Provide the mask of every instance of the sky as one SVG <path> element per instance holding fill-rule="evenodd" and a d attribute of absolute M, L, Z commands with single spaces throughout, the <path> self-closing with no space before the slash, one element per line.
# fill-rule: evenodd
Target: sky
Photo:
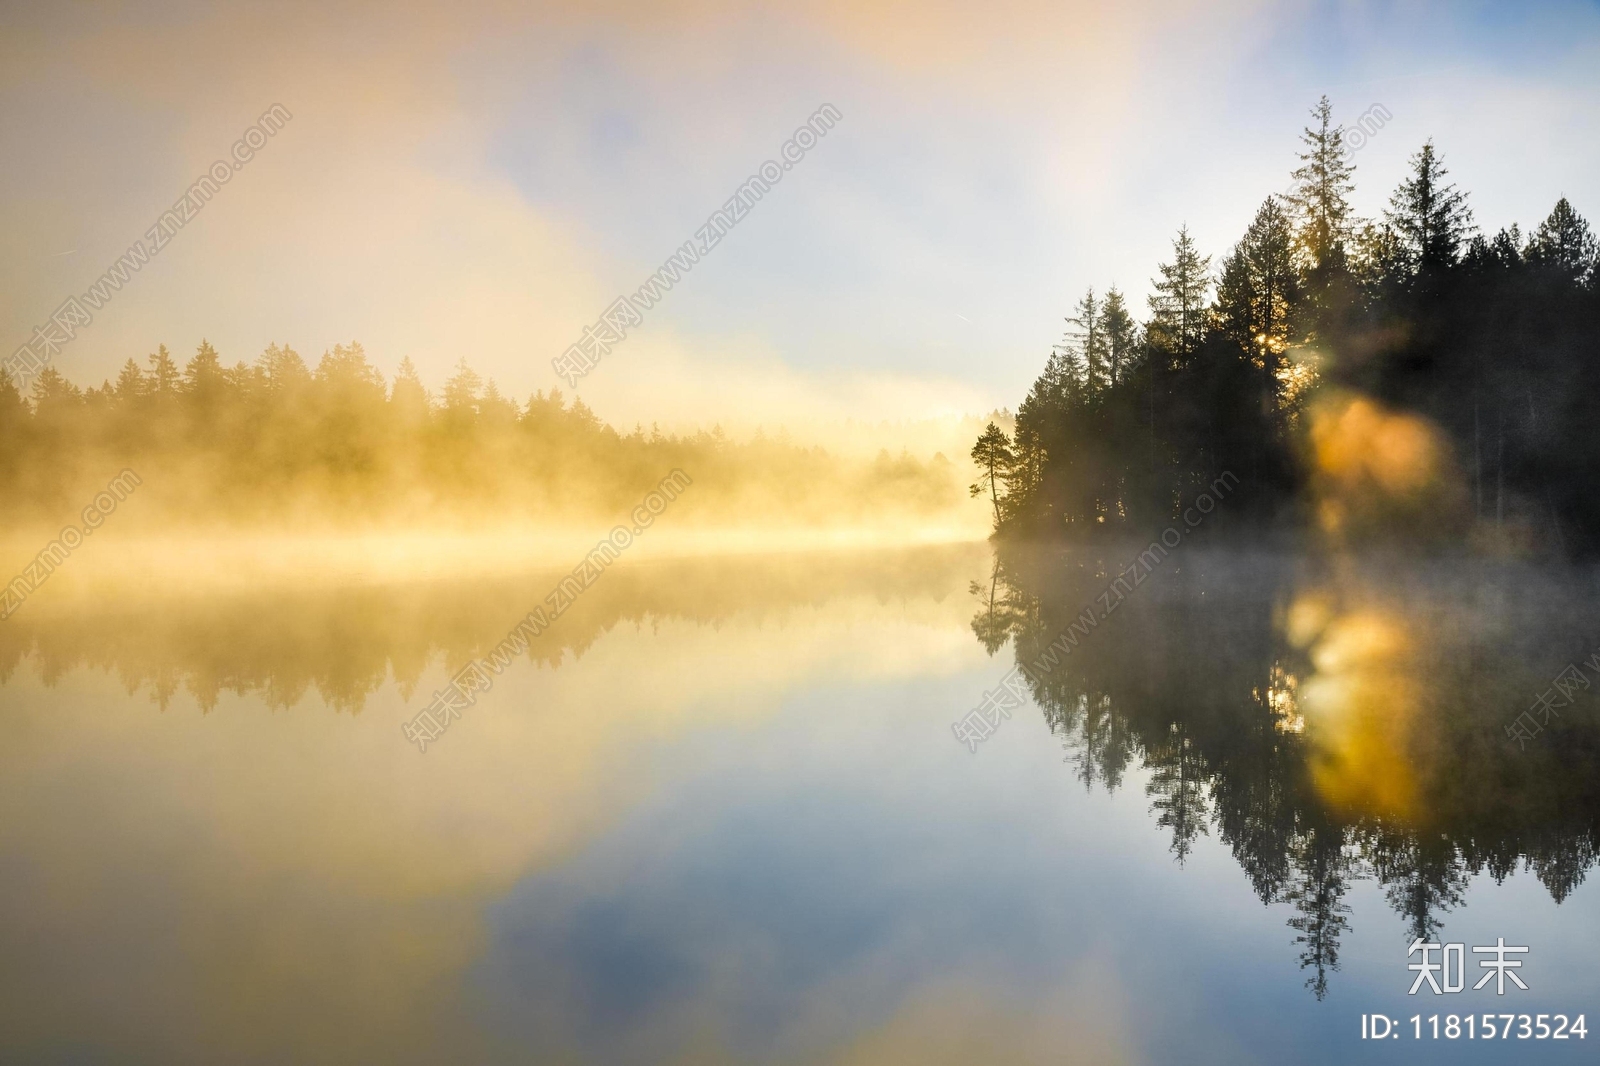
<path fill-rule="evenodd" d="M 70 379 L 94 384 L 162 343 L 185 359 L 205 337 L 232 363 L 286 342 L 312 362 L 330 346 L 357 340 L 387 375 L 408 355 L 435 391 L 461 358 L 518 398 L 560 384 L 550 361 L 681 245 L 824 103 L 840 120 L 576 388 L 600 416 L 619 424 L 782 426 L 975 414 L 1019 402 L 1086 287 L 1119 286 L 1142 312 L 1151 277 L 1181 224 L 1219 261 L 1266 196 L 1285 191 L 1309 108 L 1326 92 L 1345 123 L 1380 103 L 1393 117 L 1355 155 L 1358 212 L 1378 215 L 1414 151 L 1431 136 L 1485 229 L 1538 223 L 1559 196 L 1600 218 L 1600 4 L 1395 2 L 863 3 L 813 0 L 773 7 L 724 0 L 636 3 L 133 3 L 0 4 L 0 335 L 8 353 L 70 297 L 82 293 L 274 104 L 292 115 L 97 313 L 54 358 Z"/>

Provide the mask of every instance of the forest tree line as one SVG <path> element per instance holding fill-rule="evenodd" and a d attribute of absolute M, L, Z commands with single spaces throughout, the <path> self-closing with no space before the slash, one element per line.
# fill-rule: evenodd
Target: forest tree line
<path fill-rule="evenodd" d="M 1600 467 L 1600 433 L 1583 413 L 1600 381 L 1600 287 L 1595 236 L 1564 196 L 1528 235 L 1514 224 L 1488 236 L 1476 226 L 1466 193 L 1455 186 L 1431 140 L 1416 152 L 1380 220 L 1360 220 L 1350 205 L 1355 168 L 1326 96 L 1314 107 L 1288 193 L 1267 197 L 1237 244 L 1215 264 L 1182 228 L 1152 284 L 1147 317 L 1139 323 L 1120 291 L 1086 292 L 1068 319 L 1069 329 L 1017 410 L 1012 434 L 991 423 L 971 452 L 984 476 L 971 490 L 991 503 L 996 531 L 1026 537 L 1159 528 L 1176 516 L 1226 470 L 1243 480 L 1228 515 L 1264 526 L 1306 519 L 1305 411 L 1317 395 L 1334 390 L 1356 391 L 1394 410 L 1423 416 L 1443 433 L 1469 500 L 1467 528 L 1519 524 L 1547 546 L 1577 551 L 1600 545 L 1600 503 L 1587 490 L 1589 473 Z"/>
<path fill-rule="evenodd" d="M 553 389 L 518 403 L 461 361 L 437 396 L 430 393 L 407 358 L 388 383 L 358 343 L 334 346 L 313 367 L 290 347 L 272 344 L 252 363 L 226 365 L 214 346 L 204 341 L 183 365 L 161 345 L 142 362 L 129 357 L 116 378 L 84 389 L 47 365 L 22 394 L 10 378 L 0 374 L 0 492 L 7 501 L 6 522 L 46 521 L 77 509 L 108 470 L 136 469 L 161 519 L 189 523 L 538 520 L 608 515 L 630 506 L 672 469 L 691 470 L 697 491 L 681 510 L 724 519 L 809 521 L 937 511 L 960 501 L 961 472 L 940 454 L 927 461 L 905 454 L 856 460 L 761 433 L 737 442 L 718 427 L 689 434 L 618 430 L 604 423 L 588 406 Z"/>

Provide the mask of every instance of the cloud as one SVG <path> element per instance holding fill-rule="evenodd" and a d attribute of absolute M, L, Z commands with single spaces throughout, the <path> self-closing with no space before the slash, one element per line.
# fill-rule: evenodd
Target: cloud
<path fill-rule="evenodd" d="M 518 396 L 557 383 L 548 362 L 611 302 L 659 265 L 825 99 L 842 109 L 846 121 L 652 315 L 645 331 L 585 384 L 602 416 L 633 422 L 845 416 L 887 396 L 896 414 L 1017 400 L 1059 334 L 1066 309 L 1084 286 L 1118 283 L 1137 306 L 1173 231 L 1186 220 L 1207 252 L 1224 252 L 1262 198 L 1285 184 L 1306 108 L 1329 83 L 1353 83 L 1335 105 L 1354 115 L 1378 93 L 1397 118 L 1362 154 L 1361 209 L 1375 209 L 1418 137 L 1433 131 L 1482 211 L 1531 221 L 1559 191 L 1582 203 L 1596 88 L 1580 62 L 1594 51 L 1544 9 L 1525 16 L 1512 40 L 1544 65 L 1493 60 L 1483 26 L 1458 26 L 1447 39 L 1399 39 L 1359 10 L 1333 17 L 1246 0 L 1219 6 L 1149 0 L 1118 6 L 1009 0 L 996 5 L 812 2 L 777 11 L 729 0 L 597 4 L 82 4 L 19 12 L 0 49 L 0 150 L 25 163 L 0 177 L 0 219 L 12 254 L 0 258 L 0 334 L 20 343 L 67 295 L 87 287 L 272 102 L 284 103 L 296 117 L 59 357 L 71 377 L 94 380 L 163 341 L 185 354 L 205 335 L 230 358 L 251 358 L 273 340 L 313 355 L 355 337 L 387 368 L 408 354 L 435 383 L 463 356 Z M 1499 149 L 1535 130 L 1542 186 Z M 1455 72 L 1398 84 L 1381 76 L 1403 69 Z"/>
<path fill-rule="evenodd" d="M 251 358 L 273 340 L 312 354 L 354 336 L 389 367 L 408 354 L 436 381 L 462 356 L 517 394 L 555 383 L 547 362 L 611 301 L 690 232 L 616 253 L 596 206 L 545 202 L 496 157 L 507 124 L 529 109 L 542 115 L 540 130 L 582 140 L 591 117 L 577 68 L 611 69 L 611 81 L 664 95 L 675 141 L 751 170 L 785 132 L 768 124 L 778 98 L 795 96 L 801 69 L 829 69 L 849 88 L 878 68 L 933 88 L 937 99 L 1002 88 L 1015 103 L 1025 84 L 994 77 L 1001 68 L 1045 79 L 1064 54 L 1113 94 L 1156 6 L 1110 18 L 1087 6 L 1014 5 L 1005 19 L 979 19 L 957 4 L 925 9 L 818 4 L 786 16 L 795 37 L 745 4 L 547 5 L 532 15 L 505 5 L 407 4 L 398 12 L 369 5 L 89 5 L 24 21 L 13 40 L 6 96 L 15 105 L 6 145 L 43 164 L 0 190 L 0 216 L 28 247 L 6 270 L 0 329 L 21 339 L 68 294 L 86 288 L 270 104 L 283 103 L 296 118 L 132 280 L 60 359 L 69 376 L 92 380 L 165 341 L 184 354 L 204 335 L 230 358 Z M 862 359 L 860 349 L 810 357 L 772 343 L 770 322 L 722 322 L 715 311 L 686 328 L 671 308 L 595 390 L 601 413 L 621 419 L 780 421 L 829 415 L 894 417 L 993 406 L 995 394 L 953 380 L 952 367 L 866 365 L 855 375 L 826 367 Z M 903 218 L 880 229 L 881 271 L 926 238 Z M 512 64 L 533 72 L 533 99 L 507 96 L 473 73 L 478 64 L 501 75 Z M 752 85 L 746 106 L 728 79 L 748 77 L 750 51 L 776 62 L 782 84 Z M 858 346 L 901 327 L 922 308 L 890 293 L 902 313 L 869 325 Z M 709 214 L 723 188 L 698 175 L 680 198 Z M 930 244 L 941 277 L 963 267 Z M 823 207 L 859 193 L 817 188 Z M 839 217 L 864 219 L 874 208 L 870 198 Z M 729 140 L 723 128 L 731 117 L 751 134 Z M 759 267 L 771 270 L 771 231 Z M 77 249 L 59 262 L 39 263 L 63 249 Z M 85 126 L 108 134 L 84 143 Z"/>

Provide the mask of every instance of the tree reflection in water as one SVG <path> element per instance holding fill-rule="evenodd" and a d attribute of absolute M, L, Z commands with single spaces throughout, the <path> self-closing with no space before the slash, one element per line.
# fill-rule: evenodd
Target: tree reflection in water
<path fill-rule="evenodd" d="M 1181 864 L 1204 833 L 1227 845 L 1262 901 L 1287 903 L 1309 989 L 1324 997 L 1349 920 L 1348 891 L 1356 879 L 1374 878 L 1405 925 L 1405 938 L 1435 938 L 1445 915 L 1462 903 L 1469 879 L 1484 871 L 1499 882 L 1524 864 L 1560 903 L 1581 883 L 1595 859 L 1600 793 L 1600 675 L 1586 670 L 1594 687 L 1578 692 L 1541 735 L 1521 748 L 1505 730 L 1569 663 L 1583 663 L 1600 641 L 1600 618 L 1591 571 L 1539 569 L 1527 564 L 1450 560 L 1316 560 L 1270 553 L 1221 553 L 1187 545 L 1048 673 L 1031 673 L 1032 693 L 1084 787 L 1122 788 L 1132 767 L 1143 770 L 1152 812 Z M 972 628 L 984 646 L 997 651 L 1009 635 L 1018 664 L 1031 664 L 1110 582 L 1127 545 L 1054 549 L 1001 546 L 991 587 L 973 586 L 979 606 Z"/>

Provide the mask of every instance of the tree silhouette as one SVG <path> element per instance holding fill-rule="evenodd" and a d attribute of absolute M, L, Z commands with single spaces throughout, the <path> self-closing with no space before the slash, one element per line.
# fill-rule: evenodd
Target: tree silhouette
<path fill-rule="evenodd" d="M 1411 159 L 1411 174 L 1393 194 L 1384 218 L 1397 234 L 1404 259 L 1413 274 L 1430 274 L 1449 269 L 1457 264 L 1464 244 L 1474 229 L 1471 213 L 1466 204 L 1466 195 L 1444 180 L 1448 173 L 1429 139 Z"/>
<path fill-rule="evenodd" d="M 1204 342 L 1206 325 L 1205 298 L 1210 285 L 1209 270 L 1210 257 L 1202 257 L 1185 224 L 1173 244 L 1173 261 L 1157 267 L 1161 276 L 1151 282 L 1155 291 L 1149 298 L 1152 317 L 1146 328 L 1156 346 L 1170 359 L 1180 365 L 1186 363 Z"/>
<path fill-rule="evenodd" d="M 970 494 L 975 497 L 983 494 L 986 485 L 990 495 L 997 525 L 1001 517 L 1001 495 L 1000 486 L 1011 470 L 1016 460 L 1008 437 L 994 422 L 990 422 L 975 444 L 971 454 L 973 459 L 979 466 L 981 479 L 970 487 Z"/>
<path fill-rule="evenodd" d="M 1208 520 L 1208 529 L 1283 528 L 1319 512 L 1308 491 L 1304 413 L 1328 392 L 1356 392 L 1436 426 L 1471 474 L 1472 520 L 1447 531 L 1448 522 L 1374 521 L 1361 536 L 1523 546 L 1559 555 L 1600 551 L 1600 500 L 1585 488 L 1600 460 L 1600 441 L 1581 399 L 1600 389 L 1600 249 L 1588 224 L 1564 197 L 1528 238 L 1513 224 L 1488 237 L 1477 233 L 1465 192 L 1455 188 L 1431 139 L 1415 154 L 1381 221 L 1359 220 L 1350 206 L 1354 168 L 1326 97 L 1313 110 L 1286 196 L 1265 199 L 1237 242 L 1219 261 L 1213 293 L 1210 261 L 1184 226 L 1152 282 L 1148 319 L 1135 324 L 1115 289 L 1099 300 L 1092 288 L 1068 316 L 1070 328 L 1017 408 L 1012 476 L 995 512 L 996 532 L 1013 537 L 1148 535 L 1162 530 L 1227 473 L 1243 481 L 1222 516 Z"/>
<path fill-rule="evenodd" d="M 1324 272 L 1342 262 L 1351 233 L 1353 214 L 1348 198 L 1355 188 L 1352 179 L 1355 168 L 1348 160 L 1342 128 L 1332 124 L 1332 106 L 1325 94 L 1311 112 L 1317 124 L 1302 131 L 1301 138 L 1307 149 L 1298 155 L 1303 164 L 1292 172 L 1292 189 L 1286 198 L 1294 215 L 1296 224 L 1295 242 L 1307 272 L 1314 274 Z"/>
<path fill-rule="evenodd" d="M 1349 887 L 1350 863 L 1345 853 L 1343 835 L 1334 827 L 1323 825 L 1302 836 L 1296 843 L 1292 853 L 1293 868 L 1292 883 L 1283 897 L 1297 911 L 1287 924 L 1298 933 L 1294 941 L 1303 946 L 1299 958 L 1302 968 L 1313 971 L 1305 983 L 1318 1000 L 1325 998 L 1328 988 L 1328 975 L 1339 970 L 1340 937 L 1347 931 L 1351 908 L 1342 900 Z"/>
<path fill-rule="evenodd" d="M 1149 752 L 1146 762 L 1153 772 L 1145 791 L 1153 798 L 1152 811 L 1157 813 L 1157 824 L 1172 832 L 1171 850 L 1180 864 L 1185 862 L 1197 837 L 1208 832 L 1207 777 L 1205 761 L 1183 724 L 1174 722 L 1162 742 Z"/>

